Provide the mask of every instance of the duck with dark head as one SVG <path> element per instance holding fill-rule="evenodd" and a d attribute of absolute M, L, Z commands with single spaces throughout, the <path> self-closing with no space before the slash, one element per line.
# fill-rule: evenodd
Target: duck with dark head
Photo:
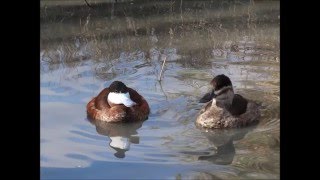
<path fill-rule="evenodd" d="M 103 90 L 87 104 L 87 111 L 88 117 L 95 120 L 99 120 L 109 122 L 123 122 L 142 121 L 147 119 L 150 112 L 149 106 L 146 100 L 136 91 L 131 88 L 127 87 L 123 82 L 119 81 L 115 81 L 110 84 L 111 85 Z"/>
<path fill-rule="evenodd" d="M 201 127 L 210 128 L 215 128 L 219 129 L 224 128 L 229 128 L 240 127 L 248 125 L 257 122 L 260 116 L 259 104 L 245 98 L 238 94 L 235 94 L 233 88 L 231 80 L 226 76 L 222 74 L 214 77 L 210 84 L 212 85 L 212 91 L 204 96 L 199 102 L 208 102 L 200 111 L 196 121 L 196 125 Z"/>

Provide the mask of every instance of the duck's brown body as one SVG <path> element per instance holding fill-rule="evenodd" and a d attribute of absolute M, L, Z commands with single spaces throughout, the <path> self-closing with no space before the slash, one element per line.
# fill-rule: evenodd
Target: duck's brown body
<path fill-rule="evenodd" d="M 110 92 L 109 88 L 106 88 L 100 92 L 98 96 L 94 97 L 87 105 L 87 111 L 89 118 L 109 122 L 118 122 L 139 121 L 146 120 L 148 117 L 150 110 L 149 106 L 146 100 L 139 94 L 134 90 L 130 88 L 127 88 L 130 95 L 130 99 L 136 103 L 137 104 L 131 107 L 126 107 L 125 105 L 121 104 L 109 104 L 107 97 Z"/>

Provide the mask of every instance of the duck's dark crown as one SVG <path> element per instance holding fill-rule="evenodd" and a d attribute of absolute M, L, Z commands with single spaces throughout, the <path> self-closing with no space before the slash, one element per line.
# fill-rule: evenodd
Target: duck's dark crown
<path fill-rule="evenodd" d="M 113 81 L 109 87 L 109 91 L 111 92 L 122 93 L 127 93 L 128 91 L 127 87 L 123 82 L 119 81 L 114 81 L 114 83 Z"/>
<path fill-rule="evenodd" d="M 228 77 L 223 74 L 219 75 L 218 75 L 212 79 L 214 80 L 211 81 L 211 85 L 213 86 L 214 91 L 217 91 L 223 88 L 223 87 L 227 87 L 228 86 L 232 87 L 232 83 L 230 79 L 228 78 L 230 77 Z"/>

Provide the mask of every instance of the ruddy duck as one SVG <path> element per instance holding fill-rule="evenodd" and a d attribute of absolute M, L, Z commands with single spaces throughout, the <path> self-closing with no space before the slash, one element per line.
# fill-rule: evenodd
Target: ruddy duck
<path fill-rule="evenodd" d="M 146 100 L 139 94 L 134 90 L 128 87 L 123 83 L 119 81 L 114 81 L 111 85 L 100 92 L 98 96 L 94 97 L 87 105 L 87 111 L 89 118 L 109 122 L 119 122 L 138 121 L 147 120 L 150 110 L 149 106 Z"/>
<path fill-rule="evenodd" d="M 231 81 L 228 77 L 222 74 L 217 76 L 210 82 L 213 87 L 212 92 L 206 94 L 199 102 L 208 102 L 200 111 L 196 121 L 196 125 L 206 128 L 214 128 L 218 129 L 225 128 L 232 128 L 245 126 L 253 123 L 258 121 L 260 114 L 259 105 L 255 102 L 246 99 L 238 94 L 234 94 L 234 92 Z"/>

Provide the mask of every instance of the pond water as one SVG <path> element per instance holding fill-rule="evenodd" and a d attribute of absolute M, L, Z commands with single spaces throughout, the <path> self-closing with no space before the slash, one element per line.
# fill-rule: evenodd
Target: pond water
<path fill-rule="evenodd" d="M 87 6 L 84 1 L 48 1 L 42 0 L 40 16 L 41 20 L 40 56 L 41 80 L 41 143 L 40 148 L 41 179 L 280 179 L 280 88 L 279 69 L 280 53 L 279 22 L 280 24 L 279 1 L 116 1 L 88 1 L 92 7 Z M 230 77 L 237 93 L 263 104 L 262 117 L 258 125 L 245 128 L 226 130 L 204 130 L 195 127 L 195 120 L 198 112 L 204 104 L 198 103 L 199 99 L 210 90 L 209 81 L 217 74 L 224 74 Z M 149 119 L 143 122 L 124 124 L 113 124 L 87 120 L 86 103 L 114 80 L 119 80 L 140 93 L 149 103 L 151 110 Z M 114 149 L 110 146 L 111 138 L 119 136 L 127 142 L 127 150 Z M 158 81 L 163 61 L 166 60 L 160 82 Z"/>

